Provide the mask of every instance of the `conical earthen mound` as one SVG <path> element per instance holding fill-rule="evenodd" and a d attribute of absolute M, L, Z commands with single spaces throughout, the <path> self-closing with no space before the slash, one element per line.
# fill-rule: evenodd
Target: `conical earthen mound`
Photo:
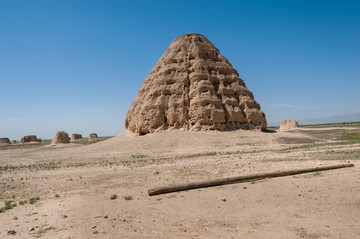
<path fill-rule="evenodd" d="M 253 129 L 264 130 L 267 125 L 265 114 L 261 111 L 260 106 L 254 99 L 253 94 L 247 89 L 245 84 L 236 71 L 227 60 L 207 38 L 201 34 L 189 33 L 181 36 L 174 40 L 154 67 L 144 82 L 136 98 L 132 104 L 126 116 L 125 125 L 127 129 L 134 133 L 141 135 L 167 129 L 204 130 L 222 130 Z"/>

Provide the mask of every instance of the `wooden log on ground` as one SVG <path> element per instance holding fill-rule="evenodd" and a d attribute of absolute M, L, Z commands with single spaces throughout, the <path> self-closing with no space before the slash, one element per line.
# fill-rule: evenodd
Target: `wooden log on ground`
<path fill-rule="evenodd" d="M 330 170 L 348 167 L 353 167 L 355 164 L 343 164 L 339 165 L 327 166 L 311 168 L 294 170 L 282 171 L 266 173 L 262 173 L 244 176 L 240 176 L 211 180 L 182 184 L 164 187 L 156 188 L 148 190 L 149 197 L 150 196 L 174 192 L 199 188 L 209 187 L 235 183 L 239 183 L 252 180 L 257 180 L 269 178 L 288 176 L 300 174 L 313 172 L 320 171 Z"/>

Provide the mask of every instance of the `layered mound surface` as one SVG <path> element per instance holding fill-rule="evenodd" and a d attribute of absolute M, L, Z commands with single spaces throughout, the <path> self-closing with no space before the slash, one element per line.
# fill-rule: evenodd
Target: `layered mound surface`
<path fill-rule="evenodd" d="M 192 131 L 207 130 L 226 130 L 251 129 L 264 130 L 267 125 L 265 114 L 261 110 L 260 105 L 255 101 L 252 93 L 247 88 L 244 82 L 229 62 L 207 38 L 201 34 L 189 33 L 181 36 L 174 40 L 156 64 L 144 82 L 126 116 L 125 125 L 128 130 L 139 135 L 170 129 L 183 129 Z"/>

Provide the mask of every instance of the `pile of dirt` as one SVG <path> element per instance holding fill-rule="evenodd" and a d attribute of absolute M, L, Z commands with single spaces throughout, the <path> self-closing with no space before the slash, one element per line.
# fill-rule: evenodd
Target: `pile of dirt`
<path fill-rule="evenodd" d="M 181 36 L 174 40 L 154 67 L 144 82 L 136 98 L 132 104 L 126 116 L 125 125 L 128 130 L 139 135 L 170 129 L 181 129 L 193 131 L 204 130 L 225 130 L 250 129 L 265 130 L 267 125 L 265 114 L 261 111 L 260 106 L 254 99 L 253 94 L 248 89 L 236 70 L 211 42 L 203 34 L 189 33 Z"/>

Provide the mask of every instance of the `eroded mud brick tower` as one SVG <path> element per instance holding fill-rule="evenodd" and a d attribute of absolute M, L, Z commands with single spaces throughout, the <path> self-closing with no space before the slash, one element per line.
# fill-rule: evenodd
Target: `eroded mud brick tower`
<path fill-rule="evenodd" d="M 125 125 L 128 130 L 139 135 L 170 129 L 183 129 L 192 131 L 205 130 L 228 130 L 247 129 L 264 130 L 267 125 L 265 114 L 261 110 L 260 106 L 254 99 L 253 93 L 249 91 L 237 72 L 228 61 L 210 41 L 203 34 L 189 33 L 181 36 L 174 40 L 156 64 L 144 82 L 128 112 L 125 121 Z"/>

